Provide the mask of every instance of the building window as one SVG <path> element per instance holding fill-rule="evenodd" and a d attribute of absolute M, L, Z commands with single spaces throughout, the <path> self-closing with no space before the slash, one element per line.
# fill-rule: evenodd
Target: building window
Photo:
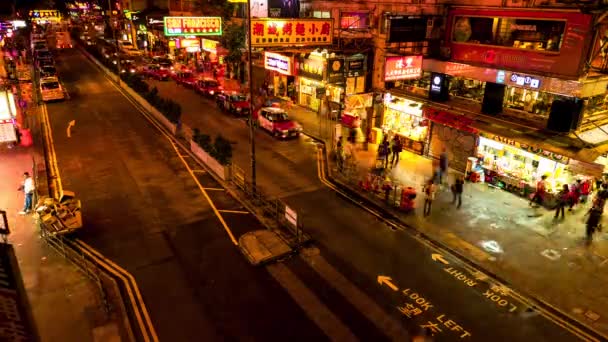
<path fill-rule="evenodd" d="M 369 12 L 340 12 L 340 29 L 365 29 L 369 28 Z"/>
<path fill-rule="evenodd" d="M 453 77 L 450 82 L 449 92 L 451 96 L 458 97 L 482 103 L 483 99 L 484 93 L 484 88 L 485 82 L 477 80 L 464 78 L 460 77 Z"/>
<path fill-rule="evenodd" d="M 562 39 L 565 32 L 566 20 L 523 19 L 504 17 L 481 17 L 455 16 L 452 32 L 452 41 L 458 43 L 478 44 L 508 47 L 522 49 L 559 52 L 561 47 Z"/>
<path fill-rule="evenodd" d="M 508 108 L 519 110 L 538 115 L 542 117 L 549 117 L 551 105 L 556 96 L 545 92 L 534 91 L 532 90 L 514 87 L 507 87 L 505 94 L 504 103 L 505 107 Z"/>
<path fill-rule="evenodd" d="M 329 11 L 313 11 L 313 17 L 316 18 L 331 18 L 331 12 Z"/>

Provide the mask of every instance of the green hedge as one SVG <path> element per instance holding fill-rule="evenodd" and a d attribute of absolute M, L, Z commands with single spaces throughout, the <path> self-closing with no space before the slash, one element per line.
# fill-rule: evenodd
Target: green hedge
<path fill-rule="evenodd" d="M 195 128 L 193 131 L 193 141 L 197 144 L 212 157 L 217 160 L 220 164 L 225 165 L 229 165 L 231 161 L 232 157 L 232 146 L 229 140 L 225 139 L 222 135 L 216 135 L 214 142 L 209 135 L 205 134 L 201 134 L 199 129 Z"/>
<path fill-rule="evenodd" d="M 175 124 L 179 124 L 181 117 L 182 110 L 180 104 L 170 99 L 163 98 L 158 95 L 158 91 L 155 87 L 150 89 L 148 85 L 140 76 L 129 73 L 125 73 L 120 76 L 123 81 L 131 88 L 143 97 L 160 112 L 171 122 Z M 87 46 L 86 50 L 116 75 L 118 67 L 109 60 L 105 59 L 99 51 L 94 46 Z"/>

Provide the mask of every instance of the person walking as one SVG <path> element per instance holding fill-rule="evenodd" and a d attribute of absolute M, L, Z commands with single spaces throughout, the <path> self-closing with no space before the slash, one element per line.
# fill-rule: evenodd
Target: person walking
<path fill-rule="evenodd" d="M 23 176 L 24 180 L 22 184 L 18 190 L 24 192 L 25 197 L 23 210 L 18 213 L 24 215 L 29 213 L 32 209 L 32 204 L 35 187 L 33 179 L 30 176 L 28 172 L 24 172 Z"/>
<path fill-rule="evenodd" d="M 343 171 L 345 155 L 345 150 L 343 144 L 342 136 L 340 136 L 337 143 L 336 150 L 336 158 L 338 166 L 338 170 L 341 172 Z"/>
<path fill-rule="evenodd" d="M 564 184 L 562 190 L 558 193 L 557 198 L 557 204 L 554 219 L 558 219 L 560 212 L 563 220 L 565 217 L 565 207 L 568 202 L 570 194 L 569 187 L 567 184 Z"/>
<path fill-rule="evenodd" d="M 542 175 L 540 180 L 537 183 L 536 190 L 533 195 L 529 203 L 531 207 L 535 202 L 538 206 L 542 205 L 545 196 L 546 190 L 546 181 L 547 177 L 546 175 Z"/>
<path fill-rule="evenodd" d="M 448 156 L 446 148 L 443 148 L 442 152 L 440 155 L 439 161 L 440 175 L 440 184 L 443 184 L 444 180 L 444 176 L 447 176 L 448 169 L 449 163 Z"/>
<path fill-rule="evenodd" d="M 378 160 L 380 160 L 383 168 L 387 168 L 388 164 L 389 152 L 389 146 L 388 137 L 385 135 L 382 142 L 381 143 L 378 148 Z"/>
<path fill-rule="evenodd" d="M 575 183 L 570 187 L 570 203 L 568 211 L 572 211 L 575 206 L 579 203 L 581 195 L 581 189 L 582 185 L 580 179 L 577 179 Z"/>
<path fill-rule="evenodd" d="M 432 203 L 435 198 L 436 188 L 435 184 L 433 179 L 430 179 L 424 188 L 425 197 L 424 208 L 424 212 L 423 210 L 424 217 L 429 216 L 431 213 Z"/>
<path fill-rule="evenodd" d="M 391 145 L 391 150 L 392 152 L 391 163 L 393 166 L 397 164 L 398 164 L 401 151 L 402 151 L 402 144 L 400 138 L 396 135 L 392 138 Z"/>
<path fill-rule="evenodd" d="M 595 231 L 600 229 L 600 224 L 602 213 L 602 208 L 598 207 L 594 205 L 588 211 L 585 215 L 588 216 L 586 223 L 586 238 L 587 244 L 591 244 Z"/>
<path fill-rule="evenodd" d="M 452 204 L 455 204 L 457 200 L 457 208 L 458 210 L 461 206 L 462 202 L 462 196 L 464 184 L 464 176 L 460 176 L 456 178 L 455 182 L 452 187 L 453 199 Z"/>

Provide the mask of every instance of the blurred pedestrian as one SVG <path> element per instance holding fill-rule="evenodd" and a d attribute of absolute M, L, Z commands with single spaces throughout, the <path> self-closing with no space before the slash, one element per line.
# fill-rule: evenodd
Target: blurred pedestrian
<path fill-rule="evenodd" d="M 439 161 L 440 175 L 440 184 L 444 184 L 444 176 L 447 176 L 448 168 L 449 164 L 447 151 L 446 148 L 443 148 L 442 152 L 440 155 Z"/>
<path fill-rule="evenodd" d="M 338 169 L 341 173 L 343 170 L 345 155 L 345 150 L 343 144 L 342 136 L 341 135 L 338 139 L 336 147 L 336 160 L 338 165 Z"/>
<path fill-rule="evenodd" d="M 546 181 L 547 177 L 546 175 L 542 175 L 540 180 L 537 183 L 536 187 L 536 191 L 534 192 L 529 204 L 531 207 L 535 202 L 538 206 L 542 205 L 545 196 L 546 190 Z"/>
<path fill-rule="evenodd" d="M 35 189 L 35 185 L 33 179 L 28 172 L 24 172 L 23 177 L 24 179 L 22 184 L 18 190 L 23 191 L 25 196 L 24 203 L 24 209 L 18 214 L 24 215 L 29 213 L 32 209 L 32 205 L 33 197 Z"/>
<path fill-rule="evenodd" d="M 425 197 L 424 208 L 423 213 L 425 217 L 430 215 L 431 213 L 432 203 L 435 199 L 436 187 L 433 179 L 430 179 L 427 183 L 424 188 Z"/>
<path fill-rule="evenodd" d="M 389 143 L 387 135 L 385 135 L 382 142 L 380 144 L 378 148 L 378 155 L 377 159 L 381 161 L 382 167 L 383 168 L 387 168 L 388 164 L 389 154 Z"/>
<path fill-rule="evenodd" d="M 462 200 L 462 196 L 464 184 L 464 176 L 460 176 L 456 178 L 455 182 L 452 187 L 453 199 L 452 204 L 455 204 L 457 200 L 457 208 L 458 210 L 461 206 Z"/>
<path fill-rule="evenodd" d="M 581 188 L 582 184 L 580 179 L 577 179 L 575 183 L 570 187 L 570 205 L 568 211 L 572 211 L 575 206 L 579 203 L 581 195 Z"/>
<path fill-rule="evenodd" d="M 595 231 L 601 229 L 600 221 L 601 221 L 602 212 L 601 208 L 596 206 L 592 206 L 585 215 L 588 216 L 586 223 L 586 240 L 589 245 L 592 241 Z"/>
<path fill-rule="evenodd" d="M 394 165 L 398 164 L 400 156 L 400 154 L 402 150 L 402 144 L 400 139 L 398 135 L 395 135 L 392 140 L 391 143 L 391 149 L 392 155 L 391 160 L 391 164 Z"/>
<path fill-rule="evenodd" d="M 580 192 L 581 192 L 580 202 L 584 204 L 586 203 L 589 196 L 591 192 L 592 183 L 591 179 L 587 179 L 582 183 Z"/>
<path fill-rule="evenodd" d="M 570 195 L 569 186 L 566 184 L 564 184 L 562 189 L 557 195 L 557 204 L 554 219 L 558 219 L 560 212 L 563 220 L 565 217 L 565 207 L 569 200 Z"/>

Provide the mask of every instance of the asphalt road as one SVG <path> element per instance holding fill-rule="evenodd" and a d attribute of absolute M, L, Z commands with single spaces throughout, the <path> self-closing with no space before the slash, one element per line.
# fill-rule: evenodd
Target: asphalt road
<path fill-rule="evenodd" d="M 172 147 L 103 76 L 98 70 L 76 51 L 66 52 L 58 58 L 58 71 L 71 96 L 69 101 L 47 105 L 64 190 L 73 190 L 82 201 L 85 226 L 77 236 L 123 267 L 136 278 L 160 339 L 166 341 L 268 340 L 270 336 L 278 340 L 323 341 L 325 335 L 308 317 L 274 278 L 263 269 L 251 267 L 233 244 Z M 260 224 L 249 214 L 225 214 L 226 220 L 237 236 L 248 230 L 261 228 Z M 219 210 L 243 209 L 223 191 L 215 191 L 212 196 Z M 202 173 L 196 177 L 207 187 L 220 187 Z M 68 139 L 66 129 L 70 120 L 77 121 Z"/>
<path fill-rule="evenodd" d="M 438 340 L 456 340 L 467 338 L 478 341 L 494 340 L 499 341 L 573 341 L 581 338 L 571 332 L 572 328 L 563 328 L 564 323 L 531 306 L 530 302 L 450 256 L 436 256 L 433 261 L 434 247 L 403 230 L 394 230 L 376 218 L 324 186 L 318 179 L 316 146 L 305 136 L 296 140 L 278 141 L 260 130 L 256 134 L 258 183 L 265 192 L 281 198 L 303 218 L 304 227 L 318 243 L 324 257 L 357 286 L 362 289 L 388 312 L 397 317 L 412 331 L 424 326 L 434 331 Z M 222 133 L 234 142 L 235 150 L 234 162 L 246 169 L 249 162 L 248 129 L 242 121 L 219 111 L 213 102 L 173 83 L 150 81 L 161 93 L 179 102 L 183 109 L 183 122 L 204 132 Z M 384 283 L 379 285 L 378 276 L 389 276 L 392 287 Z"/>

